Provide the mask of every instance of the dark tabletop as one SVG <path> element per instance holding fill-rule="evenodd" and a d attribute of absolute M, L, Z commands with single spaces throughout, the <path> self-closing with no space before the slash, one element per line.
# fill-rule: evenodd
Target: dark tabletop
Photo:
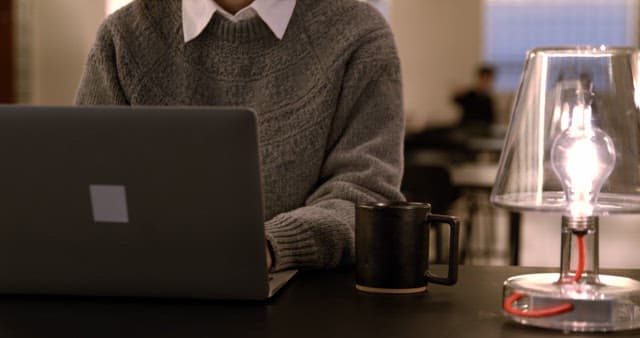
<path fill-rule="evenodd" d="M 511 275 L 554 270 L 516 267 L 485 267 L 461 266 L 459 283 L 452 287 L 430 285 L 427 294 L 398 296 L 365 294 L 355 290 L 353 270 L 301 272 L 275 299 L 268 302 L 236 302 L 109 298 L 46 297 L 0 296 L 0 337 L 208 337 L 368 337 L 420 337 L 424 338 L 475 337 L 553 337 L 566 336 L 562 332 L 521 326 L 505 321 L 500 312 L 502 282 Z M 640 330 L 605 334 L 573 334 L 582 337 L 640 337 Z M 640 279 L 640 270 L 614 270 L 609 273 Z"/>

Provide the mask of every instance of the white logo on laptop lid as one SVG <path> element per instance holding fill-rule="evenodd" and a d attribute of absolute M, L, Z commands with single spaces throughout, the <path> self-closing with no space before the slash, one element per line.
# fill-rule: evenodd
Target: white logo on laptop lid
<path fill-rule="evenodd" d="M 117 223 L 128 223 L 129 221 L 126 197 L 126 193 L 125 186 L 121 185 L 90 185 L 89 188 L 94 222 Z"/>

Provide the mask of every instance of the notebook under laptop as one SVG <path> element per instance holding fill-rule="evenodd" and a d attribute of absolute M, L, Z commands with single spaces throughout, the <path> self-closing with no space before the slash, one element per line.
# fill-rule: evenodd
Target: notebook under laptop
<path fill-rule="evenodd" d="M 265 241 L 255 114 L 251 110 L 239 108 L 78 107 L 0 106 L 0 293 L 203 298 L 256 300 L 268 298 L 295 273 L 290 271 L 268 276 L 265 261 Z"/>

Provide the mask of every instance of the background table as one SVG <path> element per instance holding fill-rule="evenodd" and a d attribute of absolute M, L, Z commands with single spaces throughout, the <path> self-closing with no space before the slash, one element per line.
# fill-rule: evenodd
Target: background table
<path fill-rule="evenodd" d="M 399 296 L 365 294 L 355 290 L 353 271 L 321 271 L 301 273 L 271 302 L 239 302 L 54 297 L 0 297 L 0 337 L 175 337 L 186 338 L 193 337 L 324 337 L 374 338 L 379 337 L 420 337 L 424 338 L 487 337 L 527 338 L 532 337 L 566 337 L 562 332 L 526 327 L 506 321 L 501 314 L 501 287 L 503 280 L 512 275 L 542 271 L 538 269 L 518 267 L 493 267 L 461 266 L 459 283 L 452 287 L 430 285 L 427 294 Z M 639 330 L 607 334 L 606 337 L 639 337 Z M 621 270 L 617 274 L 640 279 L 640 270 Z M 604 337 L 600 334 L 581 334 L 580 337 Z"/>

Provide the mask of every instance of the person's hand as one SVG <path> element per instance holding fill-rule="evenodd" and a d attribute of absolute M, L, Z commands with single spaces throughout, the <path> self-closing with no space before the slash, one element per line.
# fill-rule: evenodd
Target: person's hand
<path fill-rule="evenodd" d="M 272 261 L 271 250 L 270 250 L 268 242 L 265 243 L 266 258 L 267 270 L 270 271 L 272 266 Z"/>

